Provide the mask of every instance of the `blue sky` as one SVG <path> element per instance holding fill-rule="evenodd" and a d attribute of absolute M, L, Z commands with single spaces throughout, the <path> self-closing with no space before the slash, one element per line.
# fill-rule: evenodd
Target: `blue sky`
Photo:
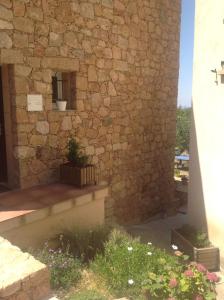
<path fill-rule="evenodd" d="M 180 57 L 180 67 L 179 84 L 178 105 L 190 107 L 191 106 L 192 88 L 192 78 L 193 56 L 194 32 L 194 10 L 195 0 L 182 0 L 182 13 L 181 34 Z"/>

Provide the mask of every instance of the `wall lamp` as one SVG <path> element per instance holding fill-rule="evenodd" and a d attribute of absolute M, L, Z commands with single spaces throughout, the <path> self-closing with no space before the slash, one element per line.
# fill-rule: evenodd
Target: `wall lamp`
<path fill-rule="evenodd" d="M 218 86 L 218 74 L 221 78 L 221 84 L 224 84 L 224 61 L 221 61 L 221 70 L 214 69 L 210 71 L 216 74 L 216 78 L 215 82 Z"/>
<path fill-rule="evenodd" d="M 217 83 L 215 84 L 218 85 L 218 74 L 217 69 L 214 69 L 210 71 L 216 74 L 216 80 L 213 82 Z"/>

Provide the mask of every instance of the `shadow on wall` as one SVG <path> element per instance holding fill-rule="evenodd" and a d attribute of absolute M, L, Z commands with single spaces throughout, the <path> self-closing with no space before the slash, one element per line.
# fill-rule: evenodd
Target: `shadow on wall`
<path fill-rule="evenodd" d="M 189 223 L 194 226 L 208 233 L 208 228 L 206 212 L 205 206 L 202 177 L 200 160 L 199 156 L 198 141 L 194 113 L 194 107 L 192 107 L 192 118 L 190 140 L 190 163 L 189 167 L 190 177 L 189 187 L 188 200 L 188 209 Z"/>

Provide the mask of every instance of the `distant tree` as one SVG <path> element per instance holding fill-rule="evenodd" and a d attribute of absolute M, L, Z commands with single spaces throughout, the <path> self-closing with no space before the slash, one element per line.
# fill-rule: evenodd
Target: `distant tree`
<path fill-rule="evenodd" d="M 176 149 L 177 149 L 179 153 L 182 153 L 184 151 L 189 151 L 190 135 L 191 112 L 191 108 L 184 108 L 180 106 L 180 107 L 177 108 L 177 114 L 176 133 Z"/>

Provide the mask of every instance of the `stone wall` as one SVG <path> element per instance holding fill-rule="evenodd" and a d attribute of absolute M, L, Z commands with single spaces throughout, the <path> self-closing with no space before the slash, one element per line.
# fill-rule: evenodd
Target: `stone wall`
<path fill-rule="evenodd" d="M 15 181 L 22 188 L 58 180 L 58 167 L 65 158 L 67 138 L 73 135 L 84 147 L 86 152 L 97 167 L 100 180 L 106 180 L 111 186 L 111 203 L 107 203 L 108 212 L 114 212 L 121 222 L 139 220 L 158 210 L 164 202 L 169 203 L 173 197 L 173 151 L 175 139 L 175 120 L 179 59 L 180 0 L 88 0 L 84 1 L 60 0 L 2 0 L 0 6 L 0 64 L 13 64 L 12 76 L 10 76 L 13 132 L 13 149 L 15 161 L 14 173 Z M 52 91 L 51 82 L 52 70 L 76 71 L 76 109 L 64 112 L 55 111 L 52 107 Z M 44 112 L 27 112 L 27 93 L 42 94 L 44 99 Z"/>

